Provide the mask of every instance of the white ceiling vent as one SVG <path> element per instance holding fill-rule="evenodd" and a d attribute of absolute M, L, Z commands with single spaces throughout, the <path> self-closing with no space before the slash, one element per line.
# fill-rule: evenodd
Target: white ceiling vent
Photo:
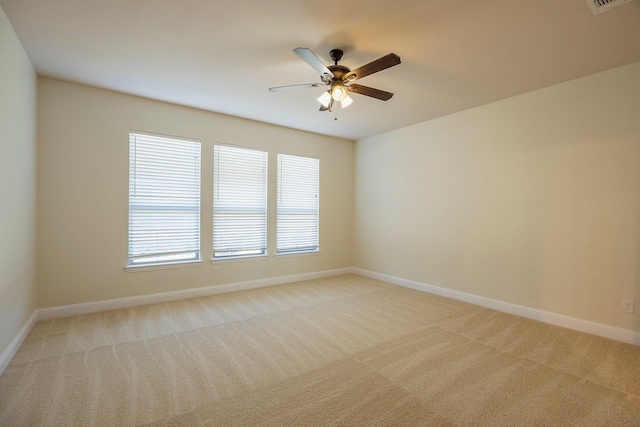
<path fill-rule="evenodd" d="M 596 15 L 628 2 L 632 0 L 586 0 L 590 7 L 595 16 Z"/>

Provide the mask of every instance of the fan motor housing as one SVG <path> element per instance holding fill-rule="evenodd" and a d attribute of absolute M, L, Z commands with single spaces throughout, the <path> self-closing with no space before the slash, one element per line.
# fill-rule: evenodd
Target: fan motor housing
<path fill-rule="evenodd" d="M 351 71 L 348 67 L 341 65 L 333 65 L 327 67 L 334 75 L 336 78 L 341 79 L 343 75 Z"/>

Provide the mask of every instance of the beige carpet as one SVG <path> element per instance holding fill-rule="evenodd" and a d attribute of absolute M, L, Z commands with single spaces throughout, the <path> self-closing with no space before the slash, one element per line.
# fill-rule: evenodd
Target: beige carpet
<path fill-rule="evenodd" d="M 0 426 L 196 426 L 407 425 L 448 426 L 515 425 L 640 426 L 640 347 L 623 344 L 353 275 L 349 275 L 235 293 L 39 322 L 0 379 Z"/>

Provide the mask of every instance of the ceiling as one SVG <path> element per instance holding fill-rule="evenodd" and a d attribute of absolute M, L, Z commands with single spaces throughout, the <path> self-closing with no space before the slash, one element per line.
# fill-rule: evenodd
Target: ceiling
<path fill-rule="evenodd" d="M 0 4 L 29 56 L 38 74 L 169 102 L 298 129 L 355 140 L 421 122 L 640 60 L 640 1 L 635 0 L 595 16 L 585 0 L 397 0 L 340 1 L 330 0 L 0 0 Z M 277 93 L 269 92 L 268 87 L 320 82 L 318 74 L 292 51 L 297 47 L 309 47 L 325 64 L 330 64 L 329 49 L 344 49 L 342 64 L 353 69 L 391 52 L 401 56 L 402 64 L 362 79 L 358 83 L 396 93 L 388 102 L 353 94 L 354 103 L 346 109 L 335 108 L 333 113 L 318 111 L 317 97 L 326 89 L 317 87 Z"/>

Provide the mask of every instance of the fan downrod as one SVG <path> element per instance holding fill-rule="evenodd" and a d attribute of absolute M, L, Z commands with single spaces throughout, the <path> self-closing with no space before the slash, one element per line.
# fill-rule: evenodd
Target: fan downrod
<path fill-rule="evenodd" d="M 338 63 L 341 59 L 343 55 L 343 51 L 340 49 L 332 49 L 330 52 L 330 58 L 334 61 L 334 65 L 338 65 Z"/>

